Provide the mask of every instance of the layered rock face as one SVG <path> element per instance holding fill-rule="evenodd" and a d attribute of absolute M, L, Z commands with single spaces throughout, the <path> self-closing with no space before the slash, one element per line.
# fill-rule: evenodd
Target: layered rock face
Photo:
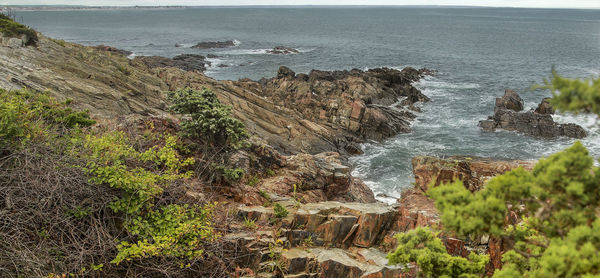
<path fill-rule="evenodd" d="M 253 273 L 246 277 L 278 277 L 278 271 L 273 272 L 273 266 L 279 269 L 283 277 L 417 277 L 416 269 L 404 269 L 399 266 L 387 265 L 386 253 L 396 248 L 394 234 L 408 231 L 417 227 L 440 226 L 440 214 L 434 206 L 434 202 L 425 196 L 423 189 L 427 189 L 427 184 L 434 186 L 456 180 L 462 180 L 467 188 L 473 191 L 480 190 L 490 178 L 518 167 L 530 170 L 534 167 L 535 161 L 498 160 L 476 157 L 457 156 L 449 158 L 419 157 L 413 158 L 414 172 L 417 183 L 414 188 L 403 192 L 401 200 L 393 206 L 380 203 L 369 204 L 328 202 L 313 203 L 298 205 L 293 198 L 272 198 L 288 209 L 289 214 L 281 220 L 276 233 L 259 230 L 230 235 L 228 239 L 251 258 L 242 262 L 241 266 L 251 268 Z M 501 257 L 508 248 L 507 243 L 499 239 L 486 236 L 470 239 L 457 238 L 443 233 L 439 235 L 449 253 L 455 256 L 468 256 L 469 252 L 490 253 L 491 260 L 488 266 L 488 274 L 501 267 Z M 238 219 L 254 220 L 259 226 L 266 225 L 275 218 L 274 209 L 260 206 L 244 206 L 239 208 Z"/>
<path fill-rule="evenodd" d="M 410 121 L 416 116 L 408 111 L 387 106 L 399 102 L 405 106 L 420 102 L 428 101 L 427 97 L 410 84 L 420 78 L 424 72 L 412 69 L 401 71 L 386 69 L 377 69 L 364 72 L 359 70 L 326 72 L 322 71 L 312 71 L 310 75 L 302 74 L 297 75 L 290 69 L 281 67 L 276 78 L 254 81 L 246 79 L 238 81 L 217 81 L 200 74 L 180 71 L 173 68 L 157 68 L 152 70 L 172 89 L 188 86 L 196 89 L 209 88 L 216 92 L 222 102 L 232 106 L 235 116 L 243 121 L 250 132 L 258 135 L 279 151 L 285 154 L 304 152 L 313 154 L 331 151 L 339 152 L 343 155 L 361 153 L 359 144 L 367 139 L 380 140 L 404 132 L 410 132 Z"/>
<path fill-rule="evenodd" d="M 20 89 L 24 87 L 39 91 L 48 91 L 60 100 L 72 99 L 75 108 L 89 110 L 95 118 L 114 118 L 127 115 L 165 115 L 165 105 L 163 91 L 169 88 L 158 77 L 153 74 L 131 66 L 129 61 L 123 54 L 69 43 L 60 44 L 40 35 L 37 47 L 0 47 L 0 88 L 9 89 Z"/>
<path fill-rule="evenodd" d="M 287 201 L 281 202 L 291 213 L 282 220 L 278 234 L 260 230 L 230 235 L 228 239 L 248 257 L 239 263 L 243 266 L 252 269 L 255 273 L 246 277 L 410 277 L 415 274 L 398 266 L 388 266 L 385 252 L 377 248 L 383 237 L 392 225 L 397 213 L 394 208 L 384 204 L 370 204 L 327 202 L 315 204 L 308 204 L 297 207 Z M 261 207 L 241 207 L 238 213 L 239 219 L 251 219 L 259 223 L 265 223 L 274 217 L 273 209 Z"/>
<path fill-rule="evenodd" d="M 389 107 L 400 100 L 405 107 L 418 102 L 425 102 L 430 99 L 410 84 L 415 81 L 415 72 L 420 73 L 413 69 L 406 69 L 402 71 L 384 68 L 375 69 L 364 72 L 356 69 L 349 71 L 336 71 L 330 72 L 313 70 L 308 74 L 297 74 L 287 67 L 281 67 L 278 72 L 277 77 L 256 82 L 248 80 L 242 80 L 237 84 L 259 95 L 267 97 L 274 104 L 292 109 L 304 118 L 316 124 L 316 128 L 320 126 L 341 130 L 360 139 L 369 139 L 380 140 L 401 133 L 410 132 L 410 120 L 415 117 L 410 112 Z"/>
<path fill-rule="evenodd" d="M 123 51 L 110 47 L 86 47 L 69 43 L 60 44 L 40 35 L 39 47 L 0 47 L 0 54 L 3 58 L 0 70 L 0 88 L 17 89 L 25 87 L 40 91 L 48 90 L 60 100 L 73 99 L 74 108 L 89 110 L 94 117 L 111 119 L 126 116 L 172 116 L 168 112 L 164 92 L 189 86 L 197 89 L 208 88 L 216 92 L 222 102 L 233 107 L 234 115 L 245 123 L 247 129 L 284 154 L 308 153 L 313 154 L 338 150 L 342 155 L 361 153 L 358 143 L 368 139 L 381 139 L 403 132 L 411 131 L 409 121 L 414 117 L 413 113 L 386 106 L 400 101 L 404 106 L 429 99 L 410 84 L 420 78 L 425 71 L 379 69 L 363 72 L 358 70 L 335 72 L 313 71 L 310 75 L 296 74 L 292 70 L 281 68 L 278 77 L 258 82 L 248 80 L 234 81 L 217 81 L 200 73 L 207 63 L 202 56 L 183 55 L 170 59 L 158 57 L 137 57 L 133 60 L 127 59 Z"/>
<path fill-rule="evenodd" d="M 506 90 L 505 95 L 501 98 L 497 98 L 494 110 L 494 115 L 485 120 L 479 122 L 479 126 L 486 131 L 493 131 L 497 129 L 502 129 L 510 131 L 514 131 L 535 137 L 548 138 L 553 138 L 563 136 L 574 138 L 582 138 L 586 136 L 585 130 L 580 126 L 572 123 L 564 124 L 559 124 L 554 121 L 551 115 L 553 111 L 552 107 L 547 101 L 543 101 L 535 111 L 519 112 L 523 110 L 523 102 L 519 95 L 510 90 Z"/>

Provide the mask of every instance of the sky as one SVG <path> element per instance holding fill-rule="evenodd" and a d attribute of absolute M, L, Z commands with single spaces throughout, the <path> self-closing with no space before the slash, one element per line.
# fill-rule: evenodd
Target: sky
<path fill-rule="evenodd" d="M 100 6 L 132 6 L 136 5 L 153 6 L 178 5 L 201 6 L 216 6 L 239 5 L 441 5 L 466 6 L 518 7 L 545 8 L 589 8 L 600 9 L 600 0 L 0 0 L 0 5 L 77 5 Z"/>

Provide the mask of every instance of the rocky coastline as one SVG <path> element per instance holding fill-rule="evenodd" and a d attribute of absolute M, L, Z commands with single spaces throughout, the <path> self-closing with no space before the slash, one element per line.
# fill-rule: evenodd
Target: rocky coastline
<path fill-rule="evenodd" d="M 464 156 L 447 158 L 417 157 L 412 160 L 415 186 L 402 193 L 402 197 L 394 206 L 377 202 L 370 189 L 359 179 L 352 176 L 346 160 L 348 156 L 361 153 L 360 143 L 370 140 L 382 140 L 398 134 L 411 132 L 411 121 L 420 114 L 418 106 L 430 99 L 412 85 L 432 70 L 407 68 L 400 70 L 381 68 L 366 70 L 322 71 L 314 70 L 307 74 L 297 73 L 286 67 L 280 67 L 275 77 L 258 80 L 219 81 L 206 76 L 202 73 L 210 63 L 201 55 L 180 55 L 171 59 L 157 56 L 127 59 L 128 53 L 111 47 L 87 47 L 70 43 L 61 44 L 41 35 L 37 47 L 13 44 L 9 47 L 1 46 L 0 88 L 11 90 L 26 87 L 36 91 L 47 91 L 60 100 L 72 99 L 74 107 L 87 110 L 98 120 L 108 122 L 115 119 L 128 123 L 151 121 L 158 127 L 167 120 L 178 124 L 178 118 L 168 111 L 164 91 L 187 87 L 213 90 L 221 102 L 232 107 L 234 116 L 243 122 L 251 135 L 252 147 L 234 152 L 225 163 L 252 173 L 270 170 L 252 185 L 246 183 L 209 192 L 200 185 L 191 185 L 185 197 L 204 201 L 207 194 L 217 194 L 216 200 L 228 203 L 236 210 L 236 221 L 223 235 L 223 245 L 240 255 L 236 260 L 234 277 L 416 277 L 416 269 L 388 265 L 386 255 L 395 245 L 393 234 L 424 226 L 440 225 L 439 213 L 424 192 L 429 187 L 460 179 L 470 191 L 474 192 L 482 188 L 489 178 L 518 167 L 532 170 L 535 161 L 514 161 Z M 496 100 L 495 116 L 479 124 L 485 130 L 504 129 L 522 132 L 533 136 L 562 135 L 581 138 L 581 130 L 569 125 L 558 125 L 551 120 L 552 107 L 543 101 L 536 111 L 521 112 L 523 103 L 515 92 L 507 91 L 503 98 Z M 462 239 L 441 235 L 449 254 L 466 256 L 471 252 L 489 253 L 491 259 L 487 273 L 501 266 L 501 255 L 505 250 L 500 239 L 490 238 Z M 279 223 L 272 223 L 275 208 L 262 206 L 266 202 L 280 204 L 290 212 Z M 197 44 L 195 48 L 230 47 L 234 42 L 209 42 Z M 253 230 L 244 229 L 242 222 L 251 220 L 259 226 Z M 522 127 L 524 120 L 543 128 Z"/>

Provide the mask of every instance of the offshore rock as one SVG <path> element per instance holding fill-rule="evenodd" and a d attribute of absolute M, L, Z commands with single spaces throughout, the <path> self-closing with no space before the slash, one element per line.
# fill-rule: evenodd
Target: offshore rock
<path fill-rule="evenodd" d="M 494 131 L 497 129 L 501 129 L 509 131 L 514 131 L 535 137 L 548 138 L 553 138 L 563 136 L 574 138 L 582 138 L 587 135 L 586 131 L 580 126 L 572 123 L 566 124 L 559 124 L 554 121 L 551 115 L 552 108 L 547 101 L 543 101 L 536 111 L 518 112 L 523 109 L 521 98 L 517 94 L 510 90 L 506 90 L 505 95 L 501 98 L 496 99 L 496 105 L 494 109 L 494 115 L 485 120 L 479 122 L 479 126 L 486 131 Z"/>
<path fill-rule="evenodd" d="M 300 52 L 296 49 L 291 48 L 283 46 L 277 46 L 272 49 L 267 51 L 267 53 L 272 54 L 281 54 L 285 55 L 290 54 L 296 54 Z"/>
<path fill-rule="evenodd" d="M 504 96 L 500 98 L 496 98 L 495 109 L 494 111 L 496 112 L 501 109 L 506 109 L 518 112 L 522 111 L 524 106 L 524 103 L 522 99 L 517 93 L 512 90 L 506 88 Z"/>
<path fill-rule="evenodd" d="M 551 115 L 554 114 L 555 111 L 549 101 L 551 99 L 549 98 L 544 98 L 535 110 L 536 113 L 543 114 L 547 114 Z"/>
<path fill-rule="evenodd" d="M 172 59 L 164 57 L 158 56 L 138 56 L 133 59 L 137 61 L 140 61 L 146 65 L 149 69 L 155 68 L 168 67 L 172 67 L 181 69 L 185 71 L 195 71 L 201 73 L 205 71 L 207 66 L 209 66 L 211 63 L 207 61 L 205 56 L 193 54 L 184 54 L 173 57 Z"/>
<path fill-rule="evenodd" d="M 200 42 L 190 48 L 202 49 L 219 48 L 223 48 L 232 47 L 236 45 L 234 41 L 228 40 L 230 41 L 214 41 L 204 42 Z"/>

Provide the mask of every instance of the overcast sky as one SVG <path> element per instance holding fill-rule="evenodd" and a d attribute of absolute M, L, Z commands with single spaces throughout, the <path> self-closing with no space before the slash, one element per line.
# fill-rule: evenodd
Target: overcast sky
<path fill-rule="evenodd" d="M 42 0 L 0 0 L 0 5 L 80 5 L 103 6 L 122 6 L 145 5 L 151 6 L 174 5 L 189 5 L 193 6 L 214 5 L 454 5 L 485 6 L 514 7 L 532 7 L 555 8 L 593 8 L 600 9 L 600 0 L 253 0 L 149 0 Z"/>

